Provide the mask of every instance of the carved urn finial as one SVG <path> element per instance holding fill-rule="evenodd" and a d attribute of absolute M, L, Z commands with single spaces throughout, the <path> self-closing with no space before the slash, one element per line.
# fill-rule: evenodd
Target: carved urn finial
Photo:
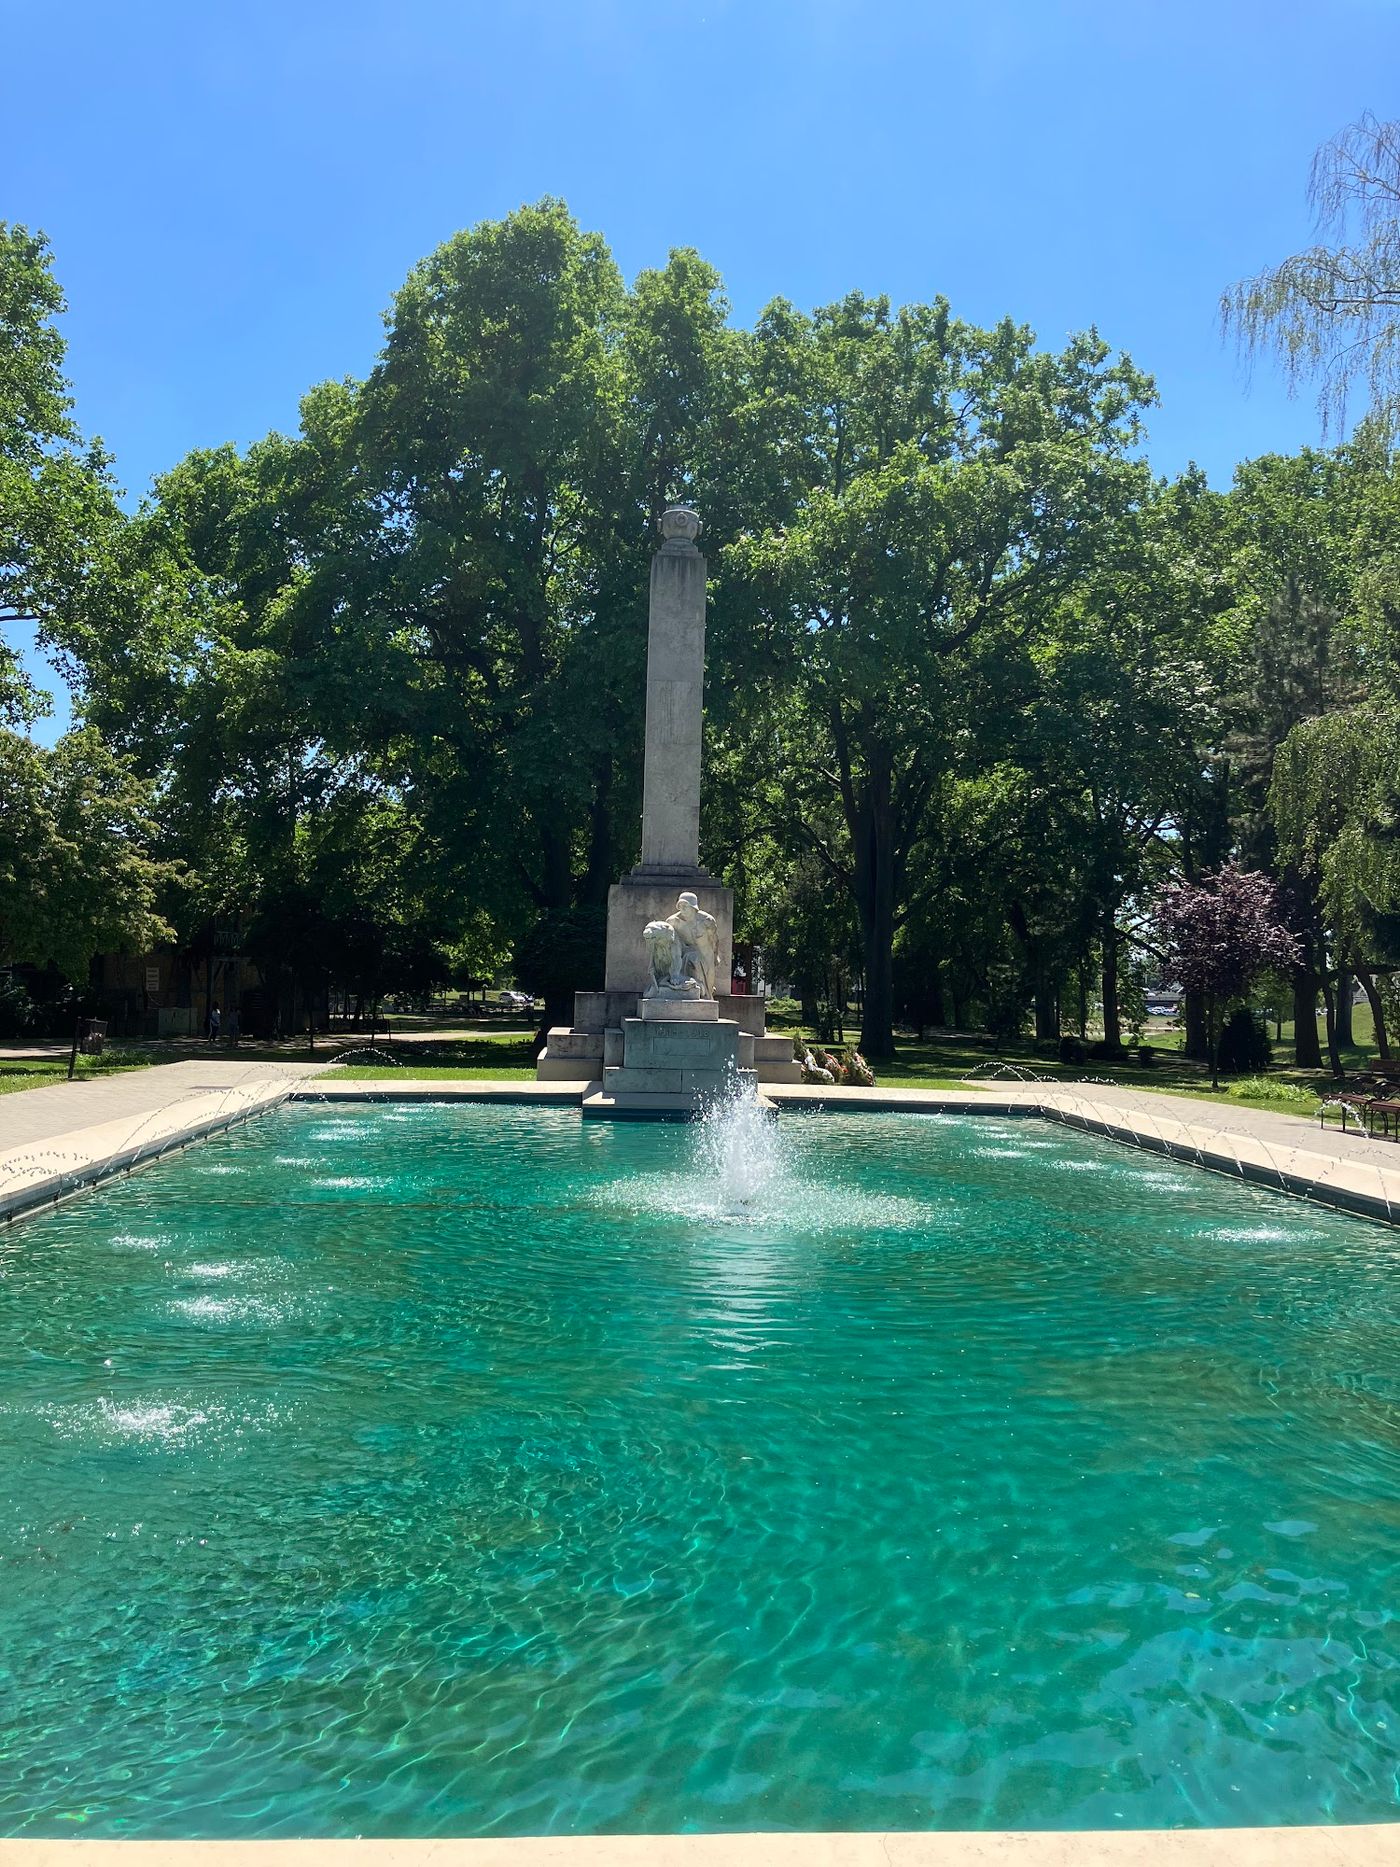
<path fill-rule="evenodd" d="M 698 513 L 686 506 L 670 506 L 661 515 L 660 526 L 667 548 L 674 549 L 694 548 L 701 528 L 701 521 Z"/>

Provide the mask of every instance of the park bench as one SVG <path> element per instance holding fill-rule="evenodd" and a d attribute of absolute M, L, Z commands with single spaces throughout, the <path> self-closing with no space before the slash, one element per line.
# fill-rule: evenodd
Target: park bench
<path fill-rule="evenodd" d="M 1319 1126 L 1323 1125 L 1330 1109 L 1340 1110 L 1342 1132 L 1347 1133 L 1348 1116 L 1355 1119 L 1358 1129 L 1374 1138 L 1400 1140 L 1400 1079 L 1392 1074 L 1369 1072 L 1355 1077 L 1347 1087 L 1326 1098 L 1319 1107 Z"/>

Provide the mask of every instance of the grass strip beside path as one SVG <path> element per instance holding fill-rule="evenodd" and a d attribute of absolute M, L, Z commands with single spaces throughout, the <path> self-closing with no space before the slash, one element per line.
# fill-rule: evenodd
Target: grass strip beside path
<path fill-rule="evenodd" d="M 0 1058 L 0 1095 L 68 1081 L 68 1058 L 65 1054 L 39 1058 Z M 79 1056 L 74 1082 L 91 1080 L 146 1067 L 154 1060 L 143 1051 L 109 1050 L 101 1056 Z"/>

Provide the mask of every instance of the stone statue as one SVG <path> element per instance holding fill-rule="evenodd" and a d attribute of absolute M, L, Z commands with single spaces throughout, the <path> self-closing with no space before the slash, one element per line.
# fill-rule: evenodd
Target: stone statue
<path fill-rule="evenodd" d="M 643 939 L 648 949 L 652 978 L 645 995 L 649 997 L 698 997 L 699 992 L 693 981 L 685 981 L 682 971 L 682 948 L 679 934 L 670 919 L 658 919 L 647 923 L 643 930 Z"/>
<path fill-rule="evenodd" d="M 668 918 L 647 923 L 642 934 L 648 949 L 653 977 L 645 996 L 714 999 L 719 937 L 717 918 L 700 908 L 696 894 L 687 891 L 679 895 L 676 910 Z"/>

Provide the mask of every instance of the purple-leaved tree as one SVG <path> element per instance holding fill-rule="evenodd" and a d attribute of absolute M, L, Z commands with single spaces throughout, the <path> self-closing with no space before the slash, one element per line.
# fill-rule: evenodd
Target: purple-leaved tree
<path fill-rule="evenodd" d="M 1231 1004 L 1244 998 L 1260 974 L 1271 969 L 1288 970 L 1299 962 L 1299 942 L 1282 922 L 1275 885 L 1267 875 L 1230 864 L 1194 883 L 1176 882 L 1161 889 L 1154 903 L 1155 919 L 1165 938 L 1169 965 L 1186 991 L 1200 991 L 1205 1003 L 1212 1088 L 1218 1089 L 1219 1044 L 1224 1017 Z"/>

